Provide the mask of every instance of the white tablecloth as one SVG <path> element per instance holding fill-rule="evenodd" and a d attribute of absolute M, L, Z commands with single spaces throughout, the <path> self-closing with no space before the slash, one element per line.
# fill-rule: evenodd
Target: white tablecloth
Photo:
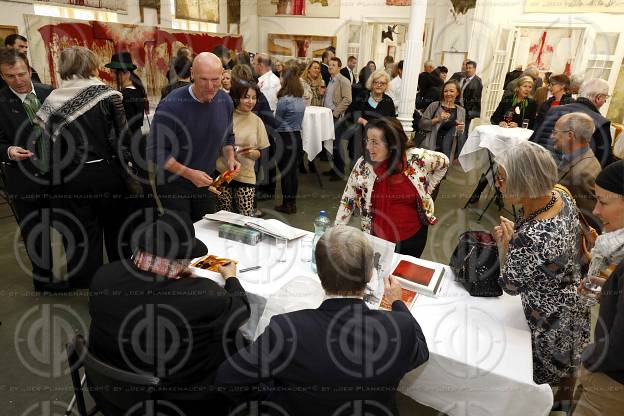
<path fill-rule="evenodd" d="M 430 353 L 429 362 L 405 375 L 398 389 L 415 400 L 451 416 L 547 416 L 552 406 L 552 393 L 549 385 L 536 385 L 532 380 L 532 354 L 530 333 L 524 317 L 520 298 L 507 295 L 497 298 L 473 298 L 455 281 L 451 269 L 445 266 L 445 279 L 439 298 L 419 296 L 411 310 L 421 326 L 426 338 Z M 268 238 L 254 247 L 218 238 L 218 223 L 201 219 L 195 226 L 197 237 L 207 244 L 210 254 L 241 260 L 240 267 L 263 265 L 260 270 L 239 274 L 239 278 L 248 295 L 251 304 L 252 316 L 242 329 L 247 338 L 256 338 L 264 329 L 273 315 L 309 308 L 317 308 L 323 301 L 323 291 L 317 276 L 310 270 L 310 263 L 300 262 L 301 239 L 289 241 L 286 254 L 287 262 L 278 263 L 280 255 L 272 239 Z"/>
<path fill-rule="evenodd" d="M 306 107 L 302 125 L 302 135 L 303 149 L 307 154 L 310 161 L 322 150 L 322 146 L 331 153 L 333 149 L 333 142 L 335 139 L 335 135 L 333 119 L 333 114 L 330 108 L 315 106 Z"/>
<path fill-rule="evenodd" d="M 528 140 L 532 134 L 534 130 L 519 128 L 505 128 L 493 125 L 482 125 L 476 127 L 469 135 L 463 147 L 458 159 L 464 171 L 467 172 L 476 168 L 488 169 L 488 161 L 486 149 L 490 151 L 495 157 L 500 154 L 510 146 L 522 141 Z"/>

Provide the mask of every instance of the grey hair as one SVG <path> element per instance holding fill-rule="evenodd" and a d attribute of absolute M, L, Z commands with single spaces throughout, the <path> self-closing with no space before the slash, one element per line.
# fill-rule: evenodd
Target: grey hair
<path fill-rule="evenodd" d="M 390 81 L 390 77 L 387 72 L 383 69 L 379 69 L 381 70 L 377 70 L 371 74 L 366 83 L 366 87 L 368 90 L 372 90 L 373 82 L 382 77 L 384 77 L 385 78 L 387 83 L 391 82 Z"/>
<path fill-rule="evenodd" d="M 344 225 L 336 225 L 325 232 L 316 245 L 315 256 L 319 278 L 324 289 L 328 293 L 338 294 L 357 293 L 363 291 L 372 276 L 374 252 L 371 244 L 363 232 L 356 228 Z"/>
<path fill-rule="evenodd" d="M 99 60 L 95 53 L 84 47 L 75 46 L 64 49 L 61 53 L 59 63 L 59 72 L 62 80 L 70 79 L 74 76 L 85 79 L 91 78 L 94 74 L 94 71 L 98 69 L 99 65 Z"/>
<path fill-rule="evenodd" d="M 424 62 L 423 66 L 428 66 L 435 67 L 435 65 L 433 61 L 432 60 L 428 60 Z"/>
<path fill-rule="evenodd" d="M 523 75 L 529 76 L 533 78 L 533 79 L 537 79 L 539 76 L 539 69 L 533 66 L 528 66 L 523 73 Z"/>
<path fill-rule="evenodd" d="M 608 95 L 609 90 L 609 86 L 608 82 L 602 79 L 597 78 L 593 78 L 586 81 L 582 84 L 579 90 L 579 96 L 593 101 L 596 96 L 600 94 Z"/>
<path fill-rule="evenodd" d="M 576 138 L 580 139 L 584 143 L 589 143 L 595 131 L 595 125 L 593 119 L 585 113 L 577 112 L 566 114 L 559 118 L 558 122 L 560 122 L 563 129 L 573 131 Z"/>
<path fill-rule="evenodd" d="M 583 83 L 583 76 L 579 74 L 574 74 L 570 76 L 570 90 L 573 90 L 578 91 L 578 90 Z"/>
<path fill-rule="evenodd" d="M 558 180 L 558 171 L 557 166 L 552 156 L 548 150 L 536 143 L 527 141 L 522 141 L 510 147 L 497 157 L 497 163 L 503 168 L 507 175 L 506 184 L 508 194 L 516 198 L 536 198 L 545 196 L 549 194 Z"/>

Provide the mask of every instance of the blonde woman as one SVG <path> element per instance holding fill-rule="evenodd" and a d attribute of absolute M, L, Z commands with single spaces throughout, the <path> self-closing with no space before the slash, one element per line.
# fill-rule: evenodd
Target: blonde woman
<path fill-rule="evenodd" d="M 229 93 L 232 85 L 232 79 L 231 70 L 228 69 L 223 71 L 221 82 L 221 89 L 225 91 L 227 93 Z"/>
<path fill-rule="evenodd" d="M 314 106 L 323 106 L 323 98 L 325 91 L 325 84 L 321 74 L 321 67 L 319 62 L 315 61 L 311 61 L 302 74 L 301 80 L 304 90 L 304 100 L 307 106 L 311 105 Z"/>
<path fill-rule="evenodd" d="M 496 110 L 491 117 L 491 123 L 503 127 L 513 128 L 521 126 L 524 120 L 528 120 L 528 128 L 532 129 L 536 118 L 537 108 L 537 104 L 531 97 L 534 85 L 534 80 L 529 76 L 522 76 L 517 83 L 513 94 L 504 95 Z"/>

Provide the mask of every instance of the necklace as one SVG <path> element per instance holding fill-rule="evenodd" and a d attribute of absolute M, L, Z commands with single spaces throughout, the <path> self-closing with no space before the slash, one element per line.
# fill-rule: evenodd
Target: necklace
<path fill-rule="evenodd" d="M 379 102 L 383 99 L 383 95 L 377 99 L 374 95 L 371 94 L 371 98 L 376 102 Z"/>
<path fill-rule="evenodd" d="M 515 229 L 519 229 L 524 224 L 534 220 L 539 214 L 546 212 L 552 208 L 555 204 L 557 200 L 555 192 L 551 192 L 551 197 L 549 201 L 546 205 L 541 208 L 530 213 L 527 217 L 520 220 L 516 223 Z"/>

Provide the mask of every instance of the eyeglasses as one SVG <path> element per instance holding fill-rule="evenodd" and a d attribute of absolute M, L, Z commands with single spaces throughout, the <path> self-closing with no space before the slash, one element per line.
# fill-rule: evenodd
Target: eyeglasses
<path fill-rule="evenodd" d="M 373 85 L 378 86 L 382 86 L 387 85 L 387 82 L 383 81 L 375 81 L 373 84 Z"/>
<path fill-rule="evenodd" d="M 502 176 L 498 173 L 496 173 L 495 176 L 495 180 L 499 183 L 501 184 L 505 182 L 506 180 L 506 178 Z"/>
<path fill-rule="evenodd" d="M 612 96 L 608 94 L 598 94 L 597 97 L 601 97 L 600 96 L 604 97 L 605 101 L 606 100 Z"/>
<path fill-rule="evenodd" d="M 559 133 L 574 132 L 571 130 L 561 130 L 553 129 L 551 135 L 556 135 L 554 134 Z"/>

